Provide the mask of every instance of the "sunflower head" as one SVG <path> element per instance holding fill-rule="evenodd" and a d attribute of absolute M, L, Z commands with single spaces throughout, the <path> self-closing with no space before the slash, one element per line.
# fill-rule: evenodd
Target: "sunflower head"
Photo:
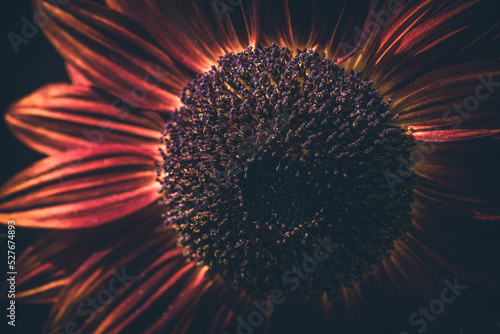
<path fill-rule="evenodd" d="M 310 50 L 293 52 L 285 48 L 273 45 L 225 55 L 213 69 L 195 78 L 182 92 L 181 99 L 185 106 L 176 112 L 166 129 L 163 188 L 170 208 L 167 223 L 180 233 L 180 242 L 193 257 L 232 284 L 260 294 L 268 294 L 273 288 L 283 288 L 284 272 L 305 269 L 312 278 L 300 291 L 303 296 L 333 293 L 341 287 L 359 279 L 388 254 L 394 241 L 402 236 L 411 220 L 410 210 L 413 182 L 406 182 L 395 191 L 391 191 L 384 177 L 386 171 L 396 172 L 402 158 L 408 159 L 407 148 L 413 143 L 400 129 L 390 125 L 397 117 L 389 112 L 388 107 L 371 87 L 373 82 L 362 80 L 358 71 L 348 75 L 333 61 Z M 322 240 L 334 240 L 339 247 L 322 249 L 332 258 L 322 263 L 311 261 L 312 252 Z"/>

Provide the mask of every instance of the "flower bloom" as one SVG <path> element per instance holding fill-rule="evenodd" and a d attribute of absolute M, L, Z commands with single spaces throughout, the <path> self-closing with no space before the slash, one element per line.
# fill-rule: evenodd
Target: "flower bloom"
<path fill-rule="evenodd" d="M 42 30 L 65 60 L 71 83 L 50 84 L 11 105 L 5 116 L 8 126 L 23 143 L 48 156 L 13 177 L 0 190 L 0 221 L 16 220 L 16 226 L 53 230 L 25 251 L 18 261 L 18 301 L 53 304 L 44 332 L 50 333 L 213 333 L 323 333 L 498 332 L 498 310 L 490 304 L 499 294 L 497 266 L 500 207 L 498 162 L 500 131 L 500 26 L 493 1 L 270 1 L 158 1 L 106 0 L 106 6 L 79 0 L 63 3 L 36 0 L 33 10 L 48 19 Z"/>

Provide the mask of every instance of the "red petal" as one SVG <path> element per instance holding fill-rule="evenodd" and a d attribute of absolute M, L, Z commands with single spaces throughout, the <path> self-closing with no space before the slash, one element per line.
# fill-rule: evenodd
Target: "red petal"
<path fill-rule="evenodd" d="M 500 102 L 500 60 L 484 60 L 446 67 L 423 76 L 408 86 L 389 95 L 393 100 L 389 108 L 394 112 L 400 115 L 395 124 L 407 129 L 419 140 L 426 141 L 449 141 L 496 135 L 500 132 L 500 116 L 497 111 L 497 107 Z"/>
<path fill-rule="evenodd" d="M 179 98 L 180 92 L 190 80 L 189 76 L 177 68 L 175 63 L 157 47 L 151 37 L 134 22 L 125 16 L 100 5 L 76 0 L 58 8 L 51 3 L 45 1 L 37 0 L 35 11 L 46 13 L 50 18 L 48 24 L 42 27 L 44 32 L 66 61 L 95 86 L 103 89 L 126 102 L 142 108 L 164 111 L 170 111 L 181 105 Z"/>
<path fill-rule="evenodd" d="M 464 216 L 472 217 L 474 210 L 492 214 L 496 212 L 500 214 L 500 194 L 498 190 L 500 186 L 500 176 L 498 172 L 497 158 L 500 154 L 500 147 L 497 141 L 489 138 L 479 138 L 481 139 L 439 143 L 428 143 L 416 147 L 411 154 L 416 162 L 414 167 L 417 177 L 416 192 L 418 197 L 428 203 L 433 203 L 442 210 L 447 210 L 451 212 L 461 212 Z"/>
<path fill-rule="evenodd" d="M 250 45 L 255 46 L 259 29 L 258 20 L 258 10 L 256 1 L 239 1 L 234 2 L 218 1 L 196 1 L 192 0 L 174 1 L 158 1 L 152 0 L 140 2 L 125 0 L 107 0 L 107 4 L 112 8 L 128 15 L 141 23 L 169 55 L 189 68 L 200 73 L 204 73 L 217 63 L 219 57 L 230 52 L 234 52 L 246 49 Z"/>
<path fill-rule="evenodd" d="M 52 84 L 42 88 L 11 106 L 6 116 L 6 120 L 10 128 L 17 137 L 27 145 L 40 152 L 48 155 L 75 148 L 96 145 L 115 143 L 135 145 L 157 152 L 159 146 L 158 141 L 164 127 L 163 123 L 153 121 L 140 112 L 132 109 L 113 97 L 86 86 L 76 86 L 68 84 Z"/>
<path fill-rule="evenodd" d="M 312 49 L 320 53 L 325 52 L 328 57 L 335 58 L 341 63 L 348 59 L 358 51 L 366 37 L 361 35 L 364 26 L 372 20 L 369 13 L 376 9 L 376 1 L 347 1 L 343 3 L 335 1 L 295 1 L 286 0 L 282 1 L 262 1 L 262 16 L 272 18 L 264 21 L 262 34 L 263 40 L 262 45 L 269 45 L 274 43 L 292 50 L 307 50 Z"/>
<path fill-rule="evenodd" d="M 62 330 L 68 321 L 75 321 L 83 331 L 95 333 L 115 333 L 121 330 L 129 333 L 142 332 L 156 320 L 168 322 L 185 315 L 190 308 L 196 306 L 196 302 L 204 293 L 205 287 L 212 285 L 205 276 L 206 268 L 197 268 L 193 262 L 188 262 L 183 255 L 183 249 L 175 247 L 175 241 L 160 227 L 148 230 L 136 227 L 134 239 L 130 236 L 118 243 L 114 243 L 109 250 L 97 253 L 83 264 L 73 276 L 71 281 L 61 293 L 60 298 L 52 309 L 46 329 L 55 332 Z M 100 312 L 82 312 L 86 308 L 79 306 L 89 298 L 94 298 L 99 307 Z M 117 274 L 127 278 L 123 281 L 117 280 Z"/>
<path fill-rule="evenodd" d="M 496 236 L 499 231 L 498 223 L 481 221 L 461 211 L 455 211 L 441 210 L 437 204 L 418 200 L 414 204 L 419 213 L 415 218 L 414 228 L 408 241 L 412 246 L 428 256 L 434 261 L 451 272 L 479 285 L 484 289 L 499 293 L 497 284 L 500 279 L 500 275 L 490 260 L 500 257 L 500 250 Z M 458 245 L 467 245 L 466 248 L 456 246 Z"/>
<path fill-rule="evenodd" d="M 60 332 L 69 320 L 74 320 L 81 325 L 87 316 L 94 318 L 97 314 L 85 311 L 88 305 L 82 305 L 86 298 L 96 298 L 96 302 L 103 306 L 102 298 L 107 296 L 97 293 L 101 291 L 117 295 L 127 286 L 131 276 L 139 280 L 137 269 L 144 267 L 144 262 L 149 263 L 171 249 L 174 243 L 166 233 L 156 233 L 153 225 L 149 223 L 143 228 L 138 228 L 138 225 L 117 241 L 108 243 L 108 248 L 95 253 L 79 266 L 78 270 L 72 275 L 71 280 L 60 293 L 57 301 L 52 309 L 49 320 L 46 324 L 47 332 Z"/>
<path fill-rule="evenodd" d="M 92 82 L 87 79 L 83 74 L 78 71 L 75 67 L 68 63 L 66 63 L 66 70 L 69 77 L 74 85 L 88 86 L 92 86 Z"/>
<path fill-rule="evenodd" d="M 494 52 L 487 52 L 485 57 L 492 58 L 498 57 L 498 45 L 494 46 L 490 44 L 500 31 L 497 15 L 490 9 L 495 6 L 495 1 L 463 1 L 447 0 L 438 1 L 409 2 L 400 7 L 399 14 L 390 16 L 391 22 L 385 27 L 379 25 L 379 33 L 372 35 L 369 42 L 373 42 L 364 55 L 367 60 L 366 67 L 366 75 L 378 84 L 380 93 L 384 95 L 395 90 L 408 86 L 423 73 L 428 73 L 445 65 L 450 65 L 462 63 L 467 60 L 478 59 L 482 57 L 481 51 L 489 49 Z"/>
<path fill-rule="evenodd" d="M 500 133 L 500 129 L 496 130 L 488 130 L 484 129 L 480 130 L 465 130 L 461 129 L 453 130 L 435 130 L 435 127 L 428 127 L 410 126 L 410 132 L 416 140 L 422 141 L 435 142 L 441 142 L 454 141 L 484 137 L 491 136 Z"/>
<path fill-rule="evenodd" d="M 66 229 L 98 226 L 130 215 L 159 199 L 154 163 L 158 156 L 147 150 L 132 146 L 112 144 L 97 146 L 88 146 L 81 150 L 73 150 L 60 153 L 42 160 L 16 175 L 0 189 L 0 220 L 4 222 L 14 219 L 19 226 L 44 228 Z"/>
<path fill-rule="evenodd" d="M 71 281 L 71 277 L 94 252 L 108 248 L 113 244 L 124 239 L 138 237 L 136 232 L 125 234 L 132 228 L 139 226 L 143 229 L 153 229 L 161 223 L 161 207 L 155 203 L 125 219 L 112 224 L 108 224 L 90 229 L 53 231 L 45 234 L 31 246 L 27 248 L 17 260 L 16 300 L 34 303 L 53 303 L 61 290 Z"/>

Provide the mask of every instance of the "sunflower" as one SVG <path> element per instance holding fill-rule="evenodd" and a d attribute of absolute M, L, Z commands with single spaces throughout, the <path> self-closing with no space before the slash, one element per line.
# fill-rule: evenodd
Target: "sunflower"
<path fill-rule="evenodd" d="M 17 301 L 53 304 L 44 333 L 486 333 L 499 333 L 499 259 L 500 181 L 498 164 L 500 131 L 500 26 L 494 1 L 297 1 L 293 0 L 147 1 L 106 0 L 106 6 L 87 1 L 37 1 L 33 9 L 46 36 L 65 60 L 71 83 L 49 84 L 12 105 L 4 117 L 19 140 L 47 157 L 14 176 L 0 190 L 0 220 L 6 224 L 15 219 L 16 227 L 53 229 L 24 252 L 17 263 Z"/>

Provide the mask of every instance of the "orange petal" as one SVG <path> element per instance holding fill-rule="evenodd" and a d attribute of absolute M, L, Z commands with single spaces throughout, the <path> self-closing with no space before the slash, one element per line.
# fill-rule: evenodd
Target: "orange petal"
<path fill-rule="evenodd" d="M 89 227 L 105 224 L 130 215 L 159 199 L 158 186 L 156 182 L 155 162 L 158 156 L 149 150 L 133 146 L 111 144 L 98 146 L 89 146 L 60 153 L 37 162 L 15 176 L 0 189 L 0 221 L 5 222 L 14 219 L 18 226 L 46 228 L 67 229 Z"/>

